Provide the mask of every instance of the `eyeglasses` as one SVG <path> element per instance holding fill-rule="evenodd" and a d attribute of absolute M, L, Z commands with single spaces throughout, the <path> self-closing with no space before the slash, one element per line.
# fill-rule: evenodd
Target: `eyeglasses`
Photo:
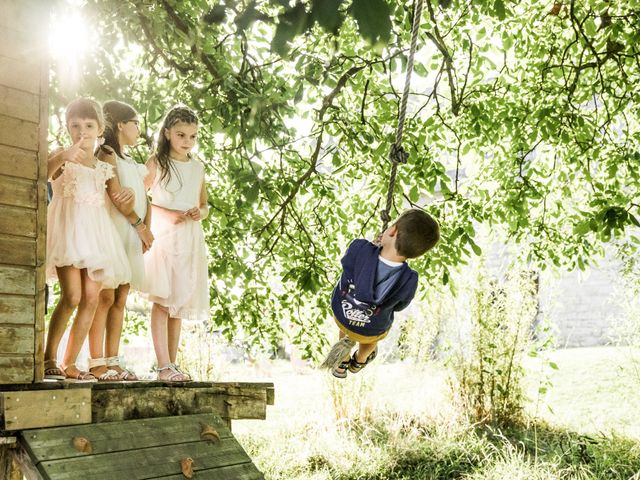
<path fill-rule="evenodd" d="M 137 126 L 139 127 L 140 125 L 140 121 L 136 119 L 131 119 L 133 120 L 129 120 L 126 122 L 124 123 L 133 123 Z"/>

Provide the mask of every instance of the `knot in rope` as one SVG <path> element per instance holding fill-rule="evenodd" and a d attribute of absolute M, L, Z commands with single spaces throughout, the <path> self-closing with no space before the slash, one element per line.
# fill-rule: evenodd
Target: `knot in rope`
<path fill-rule="evenodd" d="M 392 144 L 389 156 L 389 160 L 394 163 L 407 163 L 408 157 L 409 159 L 409 154 L 405 151 L 402 145 L 396 144 Z"/>

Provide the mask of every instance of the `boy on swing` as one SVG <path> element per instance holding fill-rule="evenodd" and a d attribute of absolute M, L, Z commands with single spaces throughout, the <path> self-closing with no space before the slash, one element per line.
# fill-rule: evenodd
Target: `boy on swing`
<path fill-rule="evenodd" d="M 394 319 L 394 313 L 408 307 L 415 294 L 419 275 L 407 265 L 406 259 L 419 257 L 432 248 L 439 241 L 439 225 L 433 218 L 422 210 L 412 209 L 406 211 L 373 242 L 363 239 L 357 239 L 351 242 L 342 260 L 343 272 L 332 296 L 332 308 L 339 331 L 340 341 L 334 345 L 322 366 L 330 369 L 336 378 L 345 378 L 348 372 L 357 373 L 377 356 L 377 343 L 388 334 Z M 357 342 L 358 347 L 351 357 L 351 350 Z"/>

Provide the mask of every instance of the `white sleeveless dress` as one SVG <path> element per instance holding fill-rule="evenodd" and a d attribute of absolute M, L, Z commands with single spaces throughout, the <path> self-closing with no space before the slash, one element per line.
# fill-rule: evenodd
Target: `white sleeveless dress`
<path fill-rule="evenodd" d="M 121 284 L 129 283 L 131 276 L 130 267 L 119 236 L 110 216 L 107 203 L 111 203 L 106 193 L 106 181 L 114 176 L 113 165 L 97 160 L 95 167 L 88 167 L 81 164 L 69 162 L 64 164 L 62 173 L 52 182 L 53 198 L 48 208 L 47 219 L 47 254 L 46 269 L 48 278 L 57 278 L 56 267 L 69 266 L 87 270 L 89 278 L 102 284 L 103 288 L 114 288 Z"/>
<path fill-rule="evenodd" d="M 146 289 L 150 301 L 168 308 L 170 316 L 189 320 L 207 321 L 209 317 L 209 299 L 207 254 L 201 222 L 188 219 L 180 224 L 173 224 L 159 209 L 153 209 L 151 229 L 155 239 L 151 249 L 145 255 Z M 194 158 L 184 162 L 171 160 L 174 166 L 169 182 L 160 181 L 160 169 L 156 169 L 156 174 L 152 187 L 152 204 L 164 208 L 182 211 L 199 206 L 201 185 L 204 177 L 204 166 Z"/>
<path fill-rule="evenodd" d="M 142 243 L 135 229 L 130 224 L 128 219 L 118 211 L 116 207 L 111 204 L 110 212 L 112 220 L 122 240 L 123 246 L 131 268 L 131 289 L 142 290 L 144 283 L 145 273 Z M 130 188 L 134 191 L 135 197 L 134 211 L 143 221 L 147 212 L 147 199 L 144 179 L 148 172 L 146 165 L 139 164 L 129 157 L 116 157 L 117 171 L 118 178 L 122 186 Z"/>

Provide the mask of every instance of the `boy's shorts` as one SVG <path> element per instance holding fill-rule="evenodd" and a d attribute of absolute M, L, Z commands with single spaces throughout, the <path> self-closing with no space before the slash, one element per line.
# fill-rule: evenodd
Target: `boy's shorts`
<path fill-rule="evenodd" d="M 374 343 L 384 338 L 389 334 L 389 330 L 386 331 L 379 335 L 375 336 L 367 336 L 356 333 L 349 330 L 334 317 L 335 322 L 341 331 L 343 333 L 351 339 L 357 342 L 365 344 L 369 344 Z"/>

